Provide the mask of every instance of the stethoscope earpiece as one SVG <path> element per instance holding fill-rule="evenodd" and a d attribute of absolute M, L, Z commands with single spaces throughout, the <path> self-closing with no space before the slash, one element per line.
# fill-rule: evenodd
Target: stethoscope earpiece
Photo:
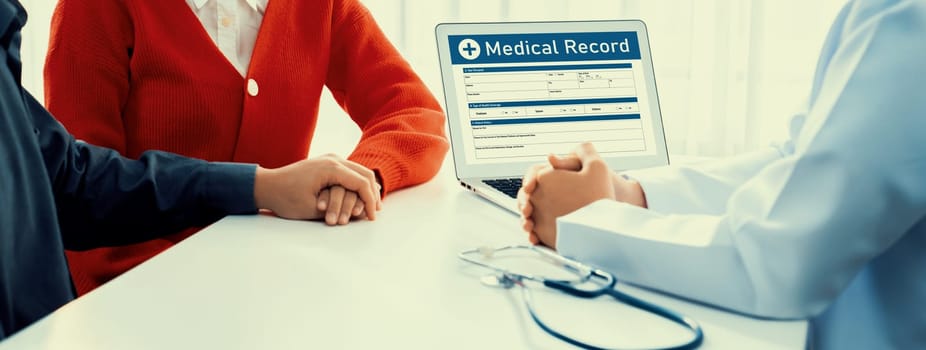
<path fill-rule="evenodd" d="M 495 248 L 488 246 L 481 246 L 477 248 L 477 250 L 484 259 L 492 259 L 496 250 Z"/>
<path fill-rule="evenodd" d="M 480 279 L 483 285 L 491 287 L 499 288 L 508 289 L 512 288 L 515 284 L 514 280 L 502 274 L 490 274 L 484 276 Z"/>

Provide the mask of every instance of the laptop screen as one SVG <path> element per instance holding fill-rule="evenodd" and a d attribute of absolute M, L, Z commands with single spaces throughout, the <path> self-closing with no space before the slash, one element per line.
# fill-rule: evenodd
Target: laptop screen
<path fill-rule="evenodd" d="M 495 24 L 502 26 L 493 31 L 460 32 L 460 28 L 445 35 L 447 57 L 441 57 L 448 112 L 455 157 L 469 166 L 543 162 L 547 154 L 566 154 L 582 142 L 593 142 L 602 157 L 648 157 L 665 158 L 665 147 L 651 67 L 642 60 L 649 53 L 642 54 L 639 31 L 617 26 L 602 27 L 598 32 L 576 27 L 568 31 L 518 32 L 520 24 L 508 24 L 511 28 L 505 30 L 506 24 Z M 470 24 L 475 30 L 480 24 Z"/>

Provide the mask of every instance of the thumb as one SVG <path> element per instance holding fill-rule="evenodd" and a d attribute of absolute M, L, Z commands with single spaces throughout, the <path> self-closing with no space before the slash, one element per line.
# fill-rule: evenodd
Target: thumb
<path fill-rule="evenodd" d="M 599 162 L 601 159 L 598 153 L 592 144 L 588 142 L 584 142 L 577 148 L 575 153 L 577 158 L 581 163 L 582 169 L 587 168 L 593 163 Z"/>
<path fill-rule="evenodd" d="M 563 157 L 559 157 L 553 154 L 548 154 L 548 161 L 554 169 L 563 170 L 579 171 L 582 167 L 582 163 L 580 159 L 574 155 L 570 155 Z"/>

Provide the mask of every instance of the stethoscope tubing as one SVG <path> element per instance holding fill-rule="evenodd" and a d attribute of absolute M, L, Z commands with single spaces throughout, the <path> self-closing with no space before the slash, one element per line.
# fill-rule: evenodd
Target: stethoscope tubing
<path fill-rule="evenodd" d="M 662 348 L 645 348 L 649 350 L 688 350 L 698 348 L 703 342 L 704 336 L 703 331 L 699 323 L 693 319 L 661 306 L 651 303 L 614 289 L 615 280 L 611 278 L 608 283 L 607 288 L 602 294 L 597 291 L 583 291 L 576 289 L 566 289 L 563 285 L 543 283 L 547 286 L 578 297 L 587 298 L 594 298 L 601 295 L 606 294 L 625 304 L 656 315 L 680 325 L 688 330 L 693 334 L 693 338 L 684 344 Z M 530 290 L 523 282 L 515 277 L 508 276 L 504 278 L 514 278 L 515 284 L 519 286 L 522 292 L 522 299 L 532 319 L 539 327 L 552 336 L 562 341 L 581 348 L 593 350 L 620 350 L 611 348 L 604 348 L 582 342 L 557 331 L 542 321 L 535 311 Z M 575 293 L 571 291 L 579 291 L 585 293 Z M 558 285 L 558 287 L 551 286 Z"/>
<path fill-rule="evenodd" d="M 520 249 L 529 249 L 539 253 L 546 258 L 581 275 L 578 280 L 552 280 L 537 276 L 518 274 L 496 266 L 469 258 L 468 254 L 483 253 L 481 249 L 461 252 L 458 256 L 463 260 L 493 270 L 498 273 L 500 278 L 511 282 L 507 286 L 518 285 L 522 292 L 522 299 L 532 319 L 539 327 L 552 336 L 562 341 L 581 348 L 596 350 L 619 350 L 599 347 L 576 340 L 548 326 L 536 313 L 533 304 L 532 294 L 529 287 L 525 286 L 524 279 L 542 283 L 545 286 L 576 297 L 589 299 L 598 297 L 606 294 L 618 301 L 646 312 L 653 314 L 677 324 L 689 330 L 693 335 L 692 339 L 683 344 L 662 348 L 646 348 L 646 350 L 683 350 L 696 349 L 703 343 L 704 337 L 703 331 L 700 325 L 696 320 L 664 307 L 643 300 L 622 292 L 616 289 L 617 279 L 611 274 L 601 270 L 589 267 L 583 264 L 561 256 L 551 251 L 528 246 L 507 246 L 500 248 L 493 249 L 492 252 L 505 250 Z M 601 278 L 600 288 L 588 290 L 577 288 L 574 284 L 587 282 L 595 278 Z"/>

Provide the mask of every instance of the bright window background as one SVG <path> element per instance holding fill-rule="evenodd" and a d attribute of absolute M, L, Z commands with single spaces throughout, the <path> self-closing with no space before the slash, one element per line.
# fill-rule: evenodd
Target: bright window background
<path fill-rule="evenodd" d="M 649 30 L 659 94 L 670 153 L 711 156 L 736 154 L 762 147 L 785 136 L 786 122 L 800 106 L 808 92 L 816 59 L 828 27 L 845 0 L 571 0 L 364 0 L 387 35 L 410 62 L 438 98 L 443 102 L 433 29 L 439 22 L 570 20 L 639 18 L 646 22 Z M 29 0 L 24 3 L 30 15 L 23 41 L 24 85 L 41 99 L 42 91 L 42 66 L 47 45 L 49 23 L 55 0 Z M 347 156 L 361 133 L 356 127 L 327 94 L 323 98 L 320 119 L 311 155 L 332 152 Z"/>

